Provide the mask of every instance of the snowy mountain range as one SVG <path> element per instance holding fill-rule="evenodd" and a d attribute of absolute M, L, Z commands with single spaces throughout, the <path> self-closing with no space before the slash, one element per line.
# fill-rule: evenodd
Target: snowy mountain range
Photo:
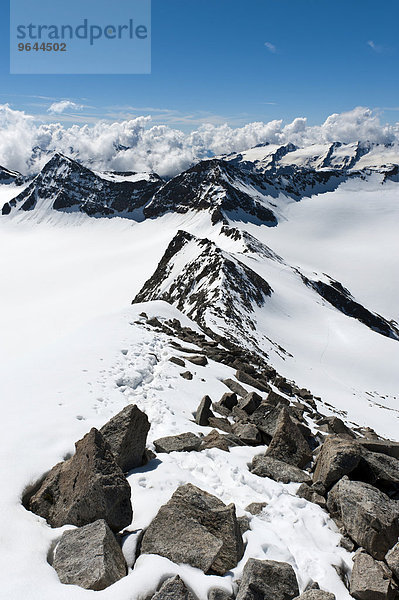
<path fill-rule="evenodd" d="M 74 443 L 93 427 L 99 428 L 128 404 L 137 404 L 152 424 L 147 441 L 157 457 L 126 475 L 132 490 L 133 520 L 123 533 L 123 550 L 129 574 L 102 592 L 104 598 L 121 600 L 149 598 L 167 577 L 178 573 L 198 598 L 205 600 L 212 586 L 234 593 L 249 557 L 287 562 L 293 567 L 301 593 L 314 582 L 340 600 L 347 600 L 353 552 L 360 544 L 354 533 L 346 547 L 327 509 L 296 495 L 299 484 L 256 475 L 255 458 L 274 443 L 259 415 L 250 418 L 217 402 L 225 393 L 260 394 L 265 402 L 276 393 L 315 455 L 304 464 L 312 474 L 327 433 L 362 439 L 398 441 L 399 286 L 397 219 L 399 215 L 399 147 L 361 142 L 354 144 L 335 143 L 305 147 L 264 144 L 243 152 L 206 159 L 167 181 L 153 173 L 97 172 L 57 152 L 34 178 L 0 167 L 0 242 L 5 304 L 0 321 L 6 344 L 1 360 L 2 397 L 14 399 L 4 409 L 7 491 L 1 526 L 8 545 L 6 597 L 18 599 L 35 584 L 37 598 L 83 598 L 85 589 L 61 584 L 49 562 L 53 546 L 73 523 L 54 528 L 21 505 L 21 497 L 58 462 L 71 455 Z M 228 504 L 234 502 L 239 517 L 251 518 L 239 563 L 225 572 L 203 573 L 200 569 L 148 552 L 139 555 L 137 531 L 146 529 L 177 488 L 189 482 Z M 158 440 L 188 432 L 198 437 L 236 435 L 245 420 L 246 436 L 225 452 L 226 437 L 200 451 L 158 453 Z M 197 409 L 203 396 L 210 396 L 215 414 L 200 426 Z M 247 507 L 252 503 L 267 502 L 257 516 L 250 516 Z M 365 483 L 364 470 L 352 477 Z M 335 431 L 338 416 L 344 429 Z M 32 565 L 20 574 L 20 564 Z"/>

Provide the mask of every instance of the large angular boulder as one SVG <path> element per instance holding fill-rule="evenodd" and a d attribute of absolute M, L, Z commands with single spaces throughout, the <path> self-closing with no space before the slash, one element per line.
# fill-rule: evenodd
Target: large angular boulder
<path fill-rule="evenodd" d="M 387 495 L 370 485 L 362 482 L 350 481 L 345 475 L 331 490 L 328 495 L 327 506 L 332 517 L 341 522 L 352 540 L 367 550 L 371 556 L 378 560 L 383 560 L 387 552 L 397 542 L 399 535 L 399 502 L 389 499 Z"/>
<path fill-rule="evenodd" d="M 399 442 L 396 442 L 388 440 L 368 439 L 362 438 L 357 440 L 359 445 L 364 448 L 368 450 L 373 452 L 380 453 L 399 459 Z"/>
<path fill-rule="evenodd" d="M 399 581 L 399 542 L 397 543 L 396 543 L 394 547 L 390 549 L 386 555 L 385 560 L 387 564 L 391 570 L 398 581 Z"/>
<path fill-rule="evenodd" d="M 336 598 L 334 594 L 324 591 L 315 589 L 313 590 L 309 590 L 305 592 L 296 598 L 295 600 L 336 600 Z"/>
<path fill-rule="evenodd" d="M 262 402 L 252 413 L 249 420 L 259 429 L 264 443 L 269 444 L 274 435 L 277 427 L 277 424 L 283 405 L 274 406 L 266 402 Z"/>
<path fill-rule="evenodd" d="M 238 396 L 243 397 L 247 395 L 249 391 L 245 389 L 241 384 L 234 380 L 230 378 L 227 379 L 223 380 L 223 383 L 233 392 Z"/>
<path fill-rule="evenodd" d="M 250 469 L 252 473 L 261 477 L 266 477 L 285 484 L 290 482 L 301 483 L 310 483 L 311 479 L 310 474 L 292 465 L 265 455 L 258 455 L 253 458 Z"/>
<path fill-rule="evenodd" d="M 292 422 L 287 407 L 282 407 L 277 423 L 276 429 L 271 442 L 265 454 L 265 455 L 301 468 L 305 467 L 312 460 L 312 453 L 308 443 L 300 431 L 296 424 Z"/>
<path fill-rule="evenodd" d="M 205 395 L 202 399 L 200 403 L 196 412 L 195 420 L 198 425 L 203 426 L 207 426 L 209 422 L 209 418 L 214 416 L 214 415 L 211 409 L 212 402 L 209 396 Z"/>
<path fill-rule="evenodd" d="M 158 513 L 144 534 L 140 553 L 147 554 L 157 554 L 165 557 L 176 563 L 185 563 L 203 570 L 206 573 L 210 571 L 222 575 L 237 565 L 243 554 L 243 542 L 236 516 L 235 508 L 233 504 L 227 506 L 216 497 L 190 484 L 186 484 L 178 488 L 167 504 L 161 507 Z"/>
<path fill-rule="evenodd" d="M 394 494 L 398 492 L 399 484 L 399 460 L 390 456 L 378 453 L 370 452 L 363 448 L 362 457 L 359 466 L 354 472 L 354 478 L 360 478 L 366 482 L 381 488 Z"/>
<path fill-rule="evenodd" d="M 243 398 L 242 398 L 238 404 L 239 409 L 243 410 L 247 415 L 251 415 L 255 412 L 262 402 L 262 397 L 255 392 L 250 392 Z"/>
<path fill-rule="evenodd" d="M 114 535 L 104 520 L 98 520 L 94 522 L 77 529 L 64 532 L 55 550 L 53 565 L 61 582 L 65 584 L 77 585 L 83 588 L 97 591 L 102 590 L 116 582 L 127 574 L 126 563 L 120 547 Z"/>
<path fill-rule="evenodd" d="M 247 384 L 261 391 L 265 392 L 269 392 L 271 389 L 267 382 L 259 378 L 254 377 L 242 370 L 237 370 L 235 375 L 236 379 L 242 383 Z"/>
<path fill-rule="evenodd" d="M 270 391 L 267 397 L 267 402 L 272 405 L 276 406 L 279 404 L 286 405 L 284 406 L 289 406 L 290 402 L 288 399 L 283 396 L 272 390 L 273 391 Z"/>
<path fill-rule="evenodd" d="M 226 432 L 227 433 L 232 433 L 232 426 L 228 419 L 223 417 L 215 417 L 215 416 L 209 418 L 209 426 Z"/>
<path fill-rule="evenodd" d="M 76 443 L 76 452 L 74 456 L 66 461 L 56 465 L 44 479 L 36 493 L 28 501 L 27 507 L 33 512 L 45 518 L 52 527 L 60 527 L 66 524 L 71 524 L 79 527 L 103 518 L 112 530 L 118 531 L 129 525 L 132 520 L 131 489 L 108 444 L 100 432 L 93 427 L 82 439 Z"/>
<path fill-rule="evenodd" d="M 229 451 L 229 447 L 240 446 L 244 444 L 238 437 L 233 434 L 220 434 L 217 430 L 213 429 L 208 435 L 203 437 L 202 440 L 201 450 L 216 448 L 225 451 Z"/>
<path fill-rule="evenodd" d="M 191 432 L 187 432 L 173 436 L 164 437 L 154 441 L 156 452 L 160 453 L 181 452 L 198 451 L 202 442 L 201 438 Z"/>
<path fill-rule="evenodd" d="M 167 579 L 163 584 L 158 592 L 157 592 L 152 596 L 152 600 L 197 600 L 196 596 L 190 591 L 188 589 L 184 583 L 177 574 L 175 577 Z"/>
<path fill-rule="evenodd" d="M 233 426 L 232 430 L 235 435 L 246 445 L 258 445 L 261 443 L 261 439 L 259 431 L 255 425 L 251 423 L 241 423 L 239 422 Z"/>
<path fill-rule="evenodd" d="M 233 392 L 225 392 L 219 402 L 220 405 L 224 407 L 228 410 L 230 411 L 234 408 L 233 407 L 237 405 L 238 401 L 237 394 Z"/>
<path fill-rule="evenodd" d="M 259 560 L 251 558 L 247 562 L 244 568 L 243 573 L 236 600 L 291 600 L 299 595 L 298 583 L 292 566 L 287 563 L 268 560 Z"/>
<path fill-rule="evenodd" d="M 350 595 L 359 600 L 394 600 L 397 596 L 397 587 L 392 578 L 392 574 L 389 568 L 382 562 L 374 560 L 370 555 L 363 551 L 358 551 L 355 555 L 350 584 Z"/>
<path fill-rule="evenodd" d="M 345 475 L 349 474 L 358 466 L 362 456 L 362 451 L 360 446 L 355 442 L 341 437 L 329 436 L 325 441 L 316 462 L 313 478 L 314 482 L 321 482 L 324 486 L 329 487 L 335 483 Z"/>
<path fill-rule="evenodd" d="M 143 412 L 135 405 L 129 405 L 116 415 L 101 428 L 100 432 L 109 444 L 116 461 L 123 471 L 126 472 L 142 465 L 146 461 L 144 457 L 147 437 L 150 425 L 147 415 Z"/>

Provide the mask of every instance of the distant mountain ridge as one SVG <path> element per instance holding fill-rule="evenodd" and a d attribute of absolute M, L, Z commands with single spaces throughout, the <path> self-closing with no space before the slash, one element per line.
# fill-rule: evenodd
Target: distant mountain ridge
<path fill-rule="evenodd" d="M 347 179 L 366 178 L 374 174 L 380 174 L 382 184 L 389 179 L 399 181 L 399 146 L 364 143 L 343 144 L 336 142 L 331 144 L 315 145 L 299 148 L 292 144 L 281 145 L 263 144 L 242 152 L 203 160 L 166 182 L 154 173 L 114 172 L 97 172 L 57 152 L 32 181 L 15 172 L 0 168 L 0 183 L 29 184 L 20 194 L 2 206 L 2 214 L 7 215 L 16 211 L 55 210 L 63 212 L 83 212 L 90 216 L 120 216 L 139 219 L 155 218 L 168 212 L 185 213 L 189 211 L 209 212 L 212 224 L 228 224 L 228 219 L 260 223 L 270 226 L 277 226 L 281 206 L 291 201 L 334 190 Z"/>

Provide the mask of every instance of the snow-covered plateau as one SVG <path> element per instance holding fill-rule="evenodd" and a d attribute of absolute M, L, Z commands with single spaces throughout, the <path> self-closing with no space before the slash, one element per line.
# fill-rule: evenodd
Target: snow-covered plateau
<path fill-rule="evenodd" d="M 270 597 L 243 594 L 243 570 L 249 558 L 285 562 L 293 567 L 301 594 L 314 582 L 340 600 L 396 598 L 391 588 L 384 595 L 360 596 L 349 586 L 355 549 L 364 546 L 332 510 L 297 495 L 301 483 L 286 483 L 253 473 L 253 457 L 267 453 L 271 440 L 260 434 L 256 442 L 186 451 L 160 452 L 154 440 L 191 432 L 201 439 L 216 429 L 220 435 L 236 433 L 240 418 L 230 412 L 218 414 L 213 426 L 196 423 L 197 408 L 206 394 L 216 404 L 229 389 L 223 381 L 231 380 L 262 397 L 262 406 L 276 393 L 310 446 L 311 460 L 299 467 L 311 478 L 327 434 L 343 435 L 342 440 L 399 440 L 399 201 L 399 149 L 377 145 L 334 144 L 307 148 L 260 146 L 246 152 L 203 161 L 166 182 L 155 174 L 95 172 L 57 153 L 34 179 L 6 170 L 0 182 L 1 344 L 0 348 L 1 448 L 2 488 L 0 518 L 0 598 L 6 600 L 71 600 L 97 597 L 106 600 L 148 600 L 165 580 L 177 573 L 198 600 L 206 600 L 210 589 L 220 588 L 244 600 Z M 75 443 L 93 428 L 99 429 L 131 403 L 147 415 L 150 425 L 146 446 L 155 453 L 148 463 L 127 471 L 134 517 L 121 536 L 128 574 L 100 592 L 62 583 L 52 565 L 54 548 L 64 532 L 76 528 L 72 522 L 54 528 L 21 500 L 44 475 L 75 452 Z M 189 483 L 236 507 L 236 518 L 247 517 L 243 554 L 236 565 L 222 574 L 171 560 L 160 553 L 140 553 L 140 537 L 179 486 Z M 375 485 L 381 495 L 380 474 L 373 482 L 355 468 L 324 484 L 326 497 L 342 476 Z M 390 470 L 397 468 L 397 481 L 390 475 L 386 496 L 396 508 L 399 488 L 399 454 L 390 457 Z M 266 503 L 254 515 L 246 508 L 253 503 Z M 346 430 L 332 430 L 337 416 Z M 205 356 L 204 364 L 190 362 L 191 357 Z M 372 455 L 387 456 L 373 448 Z"/>

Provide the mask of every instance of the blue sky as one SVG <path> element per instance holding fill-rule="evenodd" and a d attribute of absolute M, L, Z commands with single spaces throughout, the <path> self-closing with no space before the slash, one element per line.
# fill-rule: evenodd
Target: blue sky
<path fill-rule="evenodd" d="M 378 1 L 362 0 L 246 0 L 152 0 L 152 75 L 9 75 L 9 24 L 8 8 L 3 0 L 0 21 L 0 103 L 8 102 L 14 109 L 21 109 L 40 118 L 55 120 L 47 111 L 52 102 L 68 99 L 80 106 L 79 111 L 71 107 L 56 115 L 56 121 L 91 122 L 100 117 L 112 120 L 130 118 L 143 114 L 152 114 L 155 121 L 190 130 L 205 121 L 241 125 L 254 120 L 268 121 L 281 118 L 288 122 L 297 116 L 307 116 L 309 123 L 321 123 L 330 113 L 347 111 L 359 105 L 377 109 L 382 112 L 382 121 L 396 122 L 399 115 L 399 83 L 398 79 L 399 45 L 398 36 L 399 0 Z M 97 1 L 99 11 L 104 0 Z"/>

